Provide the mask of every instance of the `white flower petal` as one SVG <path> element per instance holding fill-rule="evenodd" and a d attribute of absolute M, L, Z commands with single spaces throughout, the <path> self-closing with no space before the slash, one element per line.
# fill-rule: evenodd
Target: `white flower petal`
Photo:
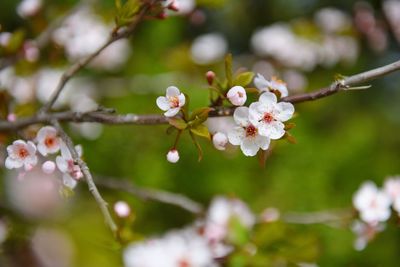
<path fill-rule="evenodd" d="M 265 78 L 264 76 L 258 73 L 256 77 L 254 79 L 254 83 L 256 87 L 260 90 L 264 90 L 264 91 L 268 88 L 269 84 L 269 83 Z"/>
<path fill-rule="evenodd" d="M 235 109 L 233 117 L 234 117 L 235 122 L 241 126 L 245 127 L 246 126 L 249 124 L 249 109 L 246 107 L 239 107 Z"/>
<path fill-rule="evenodd" d="M 167 117 L 172 117 L 176 115 L 180 110 L 179 106 L 178 108 L 174 108 L 170 109 L 163 114 Z"/>
<path fill-rule="evenodd" d="M 38 142 L 37 149 L 41 155 L 42 154 L 43 156 L 47 156 L 47 147 L 43 144 L 45 143 L 40 142 L 39 144 Z"/>
<path fill-rule="evenodd" d="M 284 125 L 284 124 L 278 121 L 274 121 L 270 123 L 260 123 L 259 128 L 259 134 L 263 136 L 269 137 L 271 139 L 275 139 L 273 140 L 279 139 L 285 134 Z"/>
<path fill-rule="evenodd" d="M 56 161 L 57 166 L 60 171 L 64 173 L 66 173 L 68 170 L 68 163 L 63 157 L 59 156 L 57 156 Z"/>
<path fill-rule="evenodd" d="M 185 103 L 186 99 L 184 94 L 182 92 L 178 97 L 179 103 L 179 107 L 181 107 L 185 105 Z"/>
<path fill-rule="evenodd" d="M 247 138 L 245 138 L 240 146 L 241 149 L 244 155 L 248 156 L 252 156 L 256 155 L 259 149 L 259 147 L 254 140 L 251 140 Z"/>
<path fill-rule="evenodd" d="M 245 138 L 245 130 L 241 127 L 235 127 L 229 131 L 228 134 L 228 138 L 229 142 L 233 145 L 240 145 L 242 142 L 243 138 Z"/>
<path fill-rule="evenodd" d="M 277 103 L 277 98 L 275 94 L 270 92 L 265 92 L 260 96 L 259 100 L 262 104 L 267 106 L 274 105 Z"/>
<path fill-rule="evenodd" d="M 156 103 L 159 108 L 164 111 L 165 111 L 169 110 L 170 106 L 169 102 L 167 98 L 163 96 L 161 96 L 157 98 Z"/>
<path fill-rule="evenodd" d="M 180 91 L 177 87 L 173 86 L 169 86 L 166 90 L 166 96 L 169 97 L 179 96 L 180 95 Z"/>
<path fill-rule="evenodd" d="M 277 111 L 279 111 L 275 114 L 275 118 L 283 122 L 284 122 L 290 119 L 293 115 L 295 110 L 293 104 L 286 102 L 281 102 L 277 104 Z"/>
<path fill-rule="evenodd" d="M 65 186 L 70 188 L 71 189 L 75 188 L 77 184 L 77 181 L 70 176 L 69 174 L 65 173 L 64 172 L 63 179 L 63 183 Z"/>
<path fill-rule="evenodd" d="M 7 157 L 5 162 L 5 166 L 8 170 L 9 169 L 19 168 L 23 166 L 23 162 L 19 160 L 13 159 L 11 157 Z"/>
<path fill-rule="evenodd" d="M 270 142 L 270 138 L 263 136 L 259 135 L 258 137 L 257 135 L 257 140 L 256 140 L 259 147 L 263 150 L 267 150 L 269 148 Z"/>

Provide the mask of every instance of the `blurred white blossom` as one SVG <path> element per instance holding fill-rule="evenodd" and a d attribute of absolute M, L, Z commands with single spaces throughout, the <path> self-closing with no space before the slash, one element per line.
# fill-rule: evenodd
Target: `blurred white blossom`
<path fill-rule="evenodd" d="M 228 49 L 228 45 L 226 40 L 221 34 L 217 33 L 208 33 L 210 34 L 199 35 L 193 42 L 191 48 L 191 56 L 194 62 L 200 65 L 207 65 L 218 62 L 220 60 L 224 57 Z"/>
<path fill-rule="evenodd" d="M 17 13 L 23 18 L 27 18 L 36 15 L 43 5 L 42 0 L 22 0 L 17 7 Z"/>

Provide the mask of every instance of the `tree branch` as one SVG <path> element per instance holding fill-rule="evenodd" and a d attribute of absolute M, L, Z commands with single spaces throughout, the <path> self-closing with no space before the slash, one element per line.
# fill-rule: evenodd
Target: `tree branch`
<path fill-rule="evenodd" d="M 57 120 L 52 120 L 52 124 L 57 130 L 61 138 L 65 143 L 69 150 L 75 163 L 78 164 L 83 174 L 88 185 L 89 190 L 95 199 L 98 204 L 103 215 L 105 221 L 114 235 L 115 235 L 117 231 L 117 227 L 108 209 L 108 205 L 106 201 L 102 197 L 95 184 L 93 178 L 87 165 L 80 157 L 77 152 L 71 139 L 66 133 L 61 126 Z"/>
<path fill-rule="evenodd" d="M 183 195 L 178 194 L 156 189 L 152 189 L 138 186 L 126 180 L 120 180 L 102 177 L 101 179 L 98 179 L 97 184 L 103 187 L 116 190 L 120 190 L 126 192 L 135 196 L 143 200 L 151 200 L 179 207 L 194 214 L 198 215 L 203 213 L 204 209 L 202 205 L 198 203 Z"/>

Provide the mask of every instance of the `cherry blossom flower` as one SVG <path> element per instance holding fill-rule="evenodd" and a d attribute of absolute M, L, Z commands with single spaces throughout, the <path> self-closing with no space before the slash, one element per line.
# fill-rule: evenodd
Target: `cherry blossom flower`
<path fill-rule="evenodd" d="M 227 236 L 229 229 L 229 223 L 233 218 L 238 219 L 241 224 L 248 229 L 252 228 L 255 223 L 255 216 L 250 210 L 245 203 L 238 199 L 234 198 L 230 199 L 223 197 L 216 197 L 211 203 L 206 216 L 204 234 L 211 242 L 219 242 L 223 240 Z"/>
<path fill-rule="evenodd" d="M 249 119 L 251 123 L 259 129 L 259 134 L 267 137 L 271 139 L 278 139 L 282 137 L 285 133 L 283 121 L 284 122 L 288 120 L 293 116 L 294 111 L 294 107 L 291 103 L 285 102 L 281 102 L 277 103 L 277 98 L 275 94 L 269 92 L 265 92 L 260 96 L 259 101 L 251 104 L 249 108 Z"/>
<path fill-rule="evenodd" d="M 232 104 L 236 106 L 240 106 L 244 105 L 247 99 L 247 95 L 245 89 L 241 86 L 234 86 L 228 91 L 227 96 L 227 97 Z"/>
<path fill-rule="evenodd" d="M 23 165 L 25 169 L 27 171 L 31 170 L 37 163 L 36 148 L 34 143 L 30 141 L 26 142 L 22 140 L 15 140 L 12 145 L 7 146 L 8 157 L 6 159 L 5 164 L 6 168 L 11 169 L 16 169 L 21 168 Z"/>
<path fill-rule="evenodd" d="M 47 156 L 47 154 L 51 154 L 56 153 L 60 150 L 60 145 L 61 141 L 59 137 L 57 135 L 57 131 L 54 127 L 50 126 L 44 126 L 38 131 L 37 136 L 36 138 L 38 143 L 37 148 L 40 153 L 44 156 Z"/>
<path fill-rule="evenodd" d="M 218 266 L 214 261 L 212 253 L 207 240 L 198 234 L 193 228 L 177 231 L 173 231 L 160 238 L 151 239 L 144 242 L 131 244 L 124 250 L 124 262 L 126 267 L 161 267 L 216 267 Z"/>
<path fill-rule="evenodd" d="M 218 132 L 213 135 L 212 140 L 214 147 L 218 150 L 225 150 L 226 148 L 227 142 L 228 144 L 228 139 L 227 135 L 221 132 Z"/>
<path fill-rule="evenodd" d="M 177 150 L 175 149 L 171 149 L 167 154 L 167 159 L 170 163 L 174 163 L 178 162 L 180 157 L 179 158 L 179 154 Z"/>
<path fill-rule="evenodd" d="M 384 190 L 389 197 L 390 197 L 392 201 L 394 201 L 398 198 L 400 198 L 400 176 L 394 176 L 392 177 L 387 177 L 384 183 Z"/>
<path fill-rule="evenodd" d="M 360 214 L 360 218 L 365 222 L 372 225 L 376 225 L 377 223 L 386 221 L 390 216 L 390 207 L 391 203 L 390 198 L 384 191 L 380 191 L 373 182 L 370 181 L 363 183 L 359 190 L 355 194 L 353 197 L 353 203 L 354 207 L 358 210 Z"/>
<path fill-rule="evenodd" d="M 354 242 L 354 248 L 359 251 L 363 250 L 367 245 L 370 241 L 374 239 L 377 233 L 381 232 L 385 229 L 385 225 L 381 223 L 376 225 L 370 225 L 358 220 L 357 220 L 352 224 L 351 228 L 352 230 L 356 235 L 356 239 Z"/>
<path fill-rule="evenodd" d="M 61 155 L 62 156 L 57 156 L 56 161 L 57 166 L 59 170 L 63 173 L 63 184 L 68 187 L 72 189 L 76 186 L 78 180 L 82 178 L 83 174 L 80 168 L 77 164 L 75 164 L 71 154 L 67 146 L 62 142 L 60 143 Z M 77 151 L 80 158 L 82 155 L 82 150 L 81 146 L 76 146 L 75 148 Z"/>
<path fill-rule="evenodd" d="M 278 79 L 274 76 L 272 76 L 270 81 L 266 80 L 263 75 L 262 75 L 258 73 L 256 77 L 254 79 L 254 83 L 255 85 L 259 90 L 268 92 L 271 91 L 279 91 L 281 95 L 281 97 L 285 97 L 288 96 L 288 91 L 286 83 L 281 80 Z"/>
<path fill-rule="evenodd" d="M 245 107 L 238 107 L 235 111 L 233 116 L 237 126 L 232 129 L 228 134 L 228 138 L 230 143 L 234 145 L 239 145 L 244 155 L 248 156 L 252 156 L 256 155 L 259 149 L 266 150 L 268 149 L 271 140 L 267 137 L 260 135 L 257 127 L 249 121 L 249 108 Z"/>
<path fill-rule="evenodd" d="M 167 117 L 172 117 L 174 116 L 180 111 L 181 107 L 185 105 L 185 96 L 178 88 L 174 86 L 171 86 L 166 89 L 166 97 L 162 96 L 158 97 L 156 102 L 158 107 L 162 110 L 167 111 L 163 114 Z"/>

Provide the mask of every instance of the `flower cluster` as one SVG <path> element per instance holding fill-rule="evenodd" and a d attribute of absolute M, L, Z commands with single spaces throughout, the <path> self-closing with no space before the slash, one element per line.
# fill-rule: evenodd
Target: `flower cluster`
<path fill-rule="evenodd" d="M 237 106 L 233 114 L 234 124 L 224 128 L 218 127 L 218 131 L 210 128 L 209 118 L 204 126 L 207 130 L 207 133 L 199 133 L 198 128 L 194 133 L 203 137 L 211 135 L 213 144 L 217 150 L 225 150 L 228 141 L 233 145 L 241 146 L 240 147 L 245 156 L 255 156 L 260 149 L 267 150 L 271 140 L 281 139 L 286 134 L 285 123 L 294 115 L 294 107 L 291 103 L 285 102 L 279 102 L 278 98 L 288 96 L 287 84 L 273 76 L 270 80 L 265 79 L 260 73 L 254 79 L 254 83 L 260 94 L 258 101 L 251 103 L 249 107 L 244 106 L 247 100 L 247 96 L 246 89 L 240 85 L 235 85 L 226 89 L 220 87 L 214 89 L 221 92 L 220 96 L 220 100 L 227 99 L 232 106 Z M 166 96 L 159 96 L 156 101 L 158 107 L 165 112 L 164 114 L 168 119 L 177 116 L 182 109 L 181 118 L 170 121 L 170 124 L 181 131 L 190 128 L 190 125 L 198 124 L 199 116 L 201 112 L 196 113 L 197 117 L 192 115 L 188 120 L 188 115 L 182 110 L 186 103 L 186 97 L 176 86 L 169 86 L 166 91 Z M 236 75 L 236 83 L 246 84 L 250 83 L 254 74 L 249 72 Z M 167 161 L 174 163 L 180 159 L 178 152 L 175 147 L 167 154 Z M 212 87 L 216 77 L 214 72 L 209 71 L 206 74 L 207 83 Z M 204 119 L 200 123 L 206 120 L 208 116 Z"/>
<path fill-rule="evenodd" d="M 357 235 L 358 237 L 355 244 L 356 249 L 360 250 L 364 248 L 369 241 L 379 232 L 383 230 L 385 226 L 384 223 L 391 217 L 391 206 L 400 216 L 400 176 L 392 176 L 394 177 L 389 177 L 385 180 L 383 189 L 379 189 L 376 184 L 371 181 L 364 182 L 354 195 L 353 198 L 353 204 L 355 208 L 359 213 L 361 221 L 357 221 L 353 226 L 353 230 Z"/>
<path fill-rule="evenodd" d="M 67 187 L 73 189 L 76 185 L 78 180 L 83 177 L 80 167 L 75 163 L 68 148 L 58 135 L 58 134 L 55 128 L 50 126 L 43 126 L 37 133 L 35 143 L 31 141 L 17 140 L 7 147 L 8 156 L 5 161 L 6 168 L 11 169 L 16 169 L 20 170 L 23 166 L 23 170 L 20 173 L 20 177 L 23 177 L 27 171 L 31 171 L 39 162 L 37 152 L 39 152 L 44 160 L 51 154 L 55 154 L 61 151 L 61 156 L 56 156 L 56 163 L 51 160 L 44 161 L 41 168 L 45 174 L 50 174 L 54 172 L 57 166 L 59 171 L 63 174 L 63 184 Z M 76 149 L 80 157 L 83 154 L 80 145 L 76 147 Z"/>
<path fill-rule="evenodd" d="M 252 103 L 249 108 L 245 107 L 240 107 L 235 110 L 234 115 L 234 119 L 237 125 L 228 134 L 229 142 L 234 145 L 239 145 L 243 153 L 247 156 L 252 156 L 256 155 L 259 149 L 267 150 L 271 140 L 281 139 L 285 133 L 285 127 L 284 123 L 292 117 L 294 112 L 294 107 L 291 103 L 283 102 L 278 102 L 275 94 L 270 92 L 265 92 L 260 95 L 259 101 Z"/>
<path fill-rule="evenodd" d="M 182 230 L 171 231 L 162 237 L 154 238 L 138 243 L 133 243 L 126 248 L 124 252 L 124 262 L 126 267 L 140 267 L 145 266 L 150 267 L 154 266 L 177 267 L 187 266 L 194 267 L 215 267 L 220 266 L 217 260 L 226 256 L 232 252 L 234 248 L 229 242 L 228 237 L 230 230 L 230 224 L 234 220 L 240 223 L 244 228 L 249 229 L 255 224 L 255 217 L 244 203 L 237 199 L 229 199 L 222 197 L 217 197 L 212 202 L 204 220 Z"/>

